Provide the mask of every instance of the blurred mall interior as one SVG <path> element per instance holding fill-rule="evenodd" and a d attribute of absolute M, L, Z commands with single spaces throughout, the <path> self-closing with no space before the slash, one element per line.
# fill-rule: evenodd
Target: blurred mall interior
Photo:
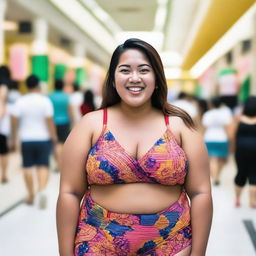
<path fill-rule="evenodd" d="M 206 100 L 217 94 L 235 96 L 237 104 L 241 104 L 251 95 L 256 95 L 256 0 L 250 0 L 120 0 L 116 1 L 106 0 L 0 0 L 0 65 L 6 65 L 10 68 L 12 79 L 19 82 L 19 92 L 26 93 L 24 81 L 29 74 L 33 73 L 39 77 L 43 93 L 50 93 L 53 89 L 53 79 L 61 79 L 65 80 L 65 89 L 67 93 L 72 92 L 72 83 L 77 82 L 81 90 L 90 89 L 94 92 L 97 106 L 100 104 L 102 86 L 111 55 L 117 45 L 132 37 L 140 38 L 152 44 L 159 52 L 163 62 L 169 91 L 170 102 L 181 91 Z M 55 221 L 55 211 L 59 182 L 59 173 L 54 171 L 55 161 L 51 160 L 51 174 L 47 191 L 49 201 L 46 209 L 42 210 L 25 204 L 25 186 L 22 178 L 20 153 L 16 152 L 11 154 L 8 169 L 8 183 L 0 184 L 0 255 L 5 256 L 54 256 L 58 255 Z M 211 231 L 207 256 L 256 256 L 256 210 L 249 207 L 247 187 L 243 194 L 243 207 L 234 208 L 234 193 L 233 182 L 236 169 L 233 157 L 231 154 L 223 169 L 220 186 L 213 186 L 214 212 L 213 227 Z"/>

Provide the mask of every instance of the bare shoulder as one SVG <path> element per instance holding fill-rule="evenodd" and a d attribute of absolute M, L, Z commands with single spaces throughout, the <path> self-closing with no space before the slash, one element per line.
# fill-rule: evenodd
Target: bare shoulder
<path fill-rule="evenodd" d="M 175 116 L 169 116 L 169 126 L 171 131 L 175 137 L 176 140 L 179 145 L 183 144 L 182 143 L 182 130 L 183 130 L 185 125 L 182 119 L 182 118 Z"/>
<path fill-rule="evenodd" d="M 186 126 L 183 120 L 181 120 L 183 119 L 177 116 L 169 116 L 169 123 L 172 130 L 176 130 L 180 131 L 186 127 Z"/>
<path fill-rule="evenodd" d="M 79 122 L 74 126 L 69 135 L 65 143 L 64 147 L 68 152 L 73 151 L 73 150 L 77 152 L 82 151 L 80 152 L 86 153 L 92 145 L 94 141 L 95 136 L 101 133 L 102 125 L 98 125 L 100 121 L 101 124 L 102 122 L 102 116 L 103 112 L 104 111 L 101 110 L 97 111 L 91 112 L 83 116 Z"/>
<path fill-rule="evenodd" d="M 196 128 L 188 127 L 185 123 L 182 118 L 175 116 L 170 116 L 169 118 L 170 128 L 172 131 L 174 135 L 179 136 L 180 140 L 182 143 L 183 146 L 185 142 L 194 140 L 196 141 L 200 141 L 200 143 L 202 142 L 203 138 L 200 132 Z"/>
<path fill-rule="evenodd" d="M 101 109 L 102 110 L 98 110 L 90 112 L 85 115 L 84 115 L 80 121 L 80 125 L 83 126 L 87 126 L 87 127 L 89 126 L 93 128 L 99 124 L 101 124 L 103 121 L 103 110 Z"/>
<path fill-rule="evenodd" d="M 91 143 L 93 144 L 96 142 L 100 135 L 102 131 L 103 125 L 103 110 L 101 109 L 102 110 L 98 110 L 91 112 L 90 112 L 83 116 L 82 118 L 74 128 L 85 133 L 90 134 L 91 139 Z"/>

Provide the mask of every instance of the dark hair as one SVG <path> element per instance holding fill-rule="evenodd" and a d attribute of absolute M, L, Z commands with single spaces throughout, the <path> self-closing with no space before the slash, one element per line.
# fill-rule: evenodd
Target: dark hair
<path fill-rule="evenodd" d="M 113 53 L 110 63 L 108 71 L 106 77 L 103 88 L 103 98 L 102 103 L 100 109 L 105 108 L 120 103 L 121 99 L 116 90 L 113 86 L 115 81 L 114 82 L 114 78 L 115 70 L 118 64 L 120 57 L 122 53 L 129 49 L 136 49 L 144 53 L 148 59 L 153 69 L 155 76 L 155 81 L 158 89 L 154 90 L 153 94 L 151 98 L 152 103 L 153 107 L 161 110 L 164 114 L 169 115 L 177 116 L 183 119 L 183 120 L 188 127 L 194 127 L 193 121 L 189 115 L 184 111 L 179 108 L 169 104 L 167 101 L 167 94 L 168 90 L 162 62 L 159 55 L 155 49 L 151 45 L 144 41 L 134 38 L 132 38 L 127 40 L 122 44 L 117 47 Z"/>
<path fill-rule="evenodd" d="M 26 85 L 28 89 L 32 89 L 36 88 L 39 84 L 39 80 L 37 76 L 35 75 L 31 75 L 27 77 L 26 81 Z"/>
<path fill-rule="evenodd" d="M 54 83 L 54 86 L 55 90 L 62 90 L 64 86 L 64 84 L 63 80 L 60 79 L 56 79 Z"/>
<path fill-rule="evenodd" d="M 89 108 L 93 111 L 95 110 L 94 97 L 94 95 L 92 91 L 90 90 L 86 90 L 84 93 L 84 98 L 83 103 L 89 106 Z"/>
<path fill-rule="evenodd" d="M 220 107 L 222 102 L 221 101 L 220 97 L 216 96 L 211 99 L 211 103 L 214 108 L 219 108 Z"/>
<path fill-rule="evenodd" d="M 73 91 L 79 91 L 80 88 L 78 82 L 77 84 L 76 82 L 72 84 L 73 88 Z"/>
<path fill-rule="evenodd" d="M 19 82 L 15 80 L 12 80 L 10 83 L 9 89 L 15 90 L 19 90 Z"/>
<path fill-rule="evenodd" d="M 188 94 L 182 91 L 179 93 L 177 98 L 180 99 L 186 99 L 190 96 Z"/>
<path fill-rule="evenodd" d="M 0 67 L 0 85 L 3 84 L 8 86 L 9 87 L 10 87 L 11 79 L 10 71 L 8 67 L 8 66 L 3 65 L 1 66 Z"/>
<path fill-rule="evenodd" d="M 197 100 L 198 104 L 201 117 L 208 109 L 208 107 L 207 100 L 203 99 L 199 99 Z"/>
<path fill-rule="evenodd" d="M 4 77 L 5 78 L 10 79 L 10 71 L 8 67 L 8 66 L 3 65 L 1 66 L 0 67 L 0 77 Z"/>
<path fill-rule="evenodd" d="M 248 97 L 244 104 L 243 114 L 250 117 L 255 117 L 256 115 L 256 96 L 252 96 Z"/>

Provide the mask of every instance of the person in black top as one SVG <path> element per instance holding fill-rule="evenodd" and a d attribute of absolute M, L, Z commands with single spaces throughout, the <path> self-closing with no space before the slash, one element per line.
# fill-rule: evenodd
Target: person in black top
<path fill-rule="evenodd" d="M 235 158 L 237 169 L 237 173 L 234 180 L 235 184 L 235 189 L 236 199 L 235 206 L 238 207 L 241 205 L 240 200 L 242 190 L 246 183 L 249 182 L 249 199 L 250 207 L 256 208 L 256 152 L 256 96 L 250 96 L 245 102 L 242 114 L 239 118 L 235 134 Z"/>

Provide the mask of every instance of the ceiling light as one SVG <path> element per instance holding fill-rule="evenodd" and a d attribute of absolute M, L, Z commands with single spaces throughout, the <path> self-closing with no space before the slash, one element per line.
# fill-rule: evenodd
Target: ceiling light
<path fill-rule="evenodd" d="M 186 40 L 184 45 L 182 54 L 185 56 L 187 55 L 189 51 L 191 46 L 191 42 L 193 42 L 202 23 L 212 2 L 212 0 L 205 0 L 203 1 L 201 0 L 199 4 L 198 3 L 198 8 L 194 16 L 194 18 L 189 30 L 188 33 L 187 38 L 190 40 Z"/>
<path fill-rule="evenodd" d="M 154 47 L 159 51 L 162 47 L 163 39 L 164 38 L 163 33 L 159 32 L 154 32 L 136 31 L 130 31 L 126 32 L 122 32 L 118 33 L 117 32 L 116 39 L 119 43 L 119 44 L 124 43 L 124 41 L 130 38 L 137 38 L 145 41 L 152 45 Z"/>
<path fill-rule="evenodd" d="M 58 8 L 71 20 L 86 33 L 93 39 L 104 49 L 110 54 L 112 53 L 116 46 L 115 40 L 113 36 L 111 35 L 109 31 L 108 31 L 91 15 L 82 4 L 77 1 L 69 0 L 65 0 L 65 4 L 63 4 L 63 0 L 49 0 Z M 104 38 L 104 40 L 101 39 Z"/>
<path fill-rule="evenodd" d="M 182 63 L 182 57 L 178 52 L 172 51 L 168 51 L 164 52 L 161 52 L 160 55 L 164 66 L 166 67 L 170 66 L 175 67 L 179 67 Z"/>
<path fill-rule="evenodd" d="M 119 26 L 105 10 L 101 8 L 95 0 L 82 0 L 82 2 L 84 5 L 85 6 L 93 12 L 96 18 L 100 20 L 113 34 L 117 33 L 121 31 L 121 29 Z"/>
<path fill-rule="evenodd" d="M 154 29 L 155 31 L 159 31 L 163 30 L 163 29 L 165 22 L 167 14 L 167 3 L 169 3 L 165 0 L 158 0 L 158 6 L 155 17 L 155 25 Z"/>
<path fill-rule="evenodd" d="M 18 29 L 18 25 L 17 23 L 12 21 L 7 21 L 7 20 L 3 22 L 3 30 L 10 31 L 17 31 Z"/>
<path fill-rule="evenodd" d="M 180 68 L 165 68 L 164 70 L 166 78 L 167 79 L 179 79 L 181 77 L 182 73 L 182 72 Z"/>

